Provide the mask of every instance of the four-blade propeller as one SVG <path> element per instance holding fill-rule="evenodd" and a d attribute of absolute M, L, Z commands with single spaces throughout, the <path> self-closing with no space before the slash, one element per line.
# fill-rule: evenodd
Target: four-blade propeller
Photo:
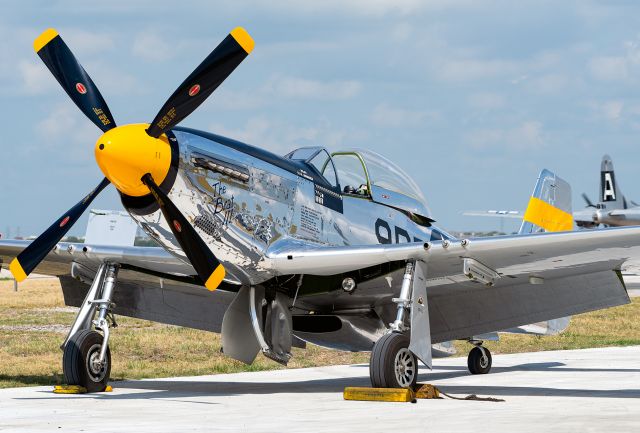
<path fill-rule="evenodd" d="M 213 253 L 191 224 L 154 180 L 152 173 L 164 173 L 166 169 L 161 162 L 140 160 L 139 155 L 145 155 L 148 148 L 157 148 L 153 155 L 166 154 L 167 132 L 190 114 L 210 96 L 215 90 L 251 52 L 255 42 L 244 29 L 238 27 L 231 32 L 187 78 L 168 99 L 142 137 L 137 134 L 141 125 L 126 125 L 118 128 L 105 101 L 90 77 L 55 30 L 49 28 L 34 41 L 34 49 L 66 92 L 85 115 L 105 133 L 99 140 L 96 153 L 100 167 L 106 176 L 94 190 L 49 227 L 11 262 L 10 269 L 17 281 L 22 281 L 31 273 L 75 223 L 97 195 L 111 182 L 124 194 L 133 191 L 138 194 L 140 183 L 144 185 L 153 196 L 175 237 L 205 286 L 211 291 L 218 287 L 225 275 L 225 270 Z"/>

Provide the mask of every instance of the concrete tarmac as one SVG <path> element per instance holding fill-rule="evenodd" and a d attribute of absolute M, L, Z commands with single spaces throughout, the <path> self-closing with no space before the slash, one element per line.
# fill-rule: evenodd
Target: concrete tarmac
<path fill-rule="evenodd" d="M 88 395 L 54 395 L 51 387 L 16 388 L 0 390 L 0 431 L 49 432 L 53 431 L 148 432 L 222 431 L 237 432 L 330 432 L 377 431 L 410 432 L 415 431 L 500 432 L 591 431 L 640 432 L 640 346 L 630 347 L 544 352 L 494 356 L 491 374 L 472 376 L 467 372 L 465 357 L 436 360 L 433 372 L 424 369 L 419 380 L 435 384 L 447 393 L 462 397 L 472 394 L 502 398 L 505 402 L 443 400 L 418 400 L 417 404 L 344 401 L 341 394 L 345 386 L 369 386 L 368 365 L 357 365 L 206 376 L 114 382 L 114 392 Z"/>

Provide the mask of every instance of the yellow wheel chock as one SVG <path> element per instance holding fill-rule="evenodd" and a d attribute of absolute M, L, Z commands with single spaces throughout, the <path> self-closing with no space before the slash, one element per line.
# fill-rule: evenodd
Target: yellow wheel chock
<path fill-rule="evenodd" d="M 86 388 L 82 386 L 78 385 L 55 385 L 53 392 L 57 394 L 84 394 L 88 392 Z M 103 392 L 112 392 L 113 390 L 112 385 L 107 385 Z"/>

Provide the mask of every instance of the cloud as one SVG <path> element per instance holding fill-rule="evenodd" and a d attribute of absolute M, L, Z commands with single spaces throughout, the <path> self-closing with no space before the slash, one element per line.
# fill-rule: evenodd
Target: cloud
<path fill-rule="evenodd" d="M 466 139 L 474 149 L 479 150 L 495 149 L 520 151 L 535 149 L 544 145 L 543 134 L 543 124 L 538 121 L 530 120 L 524 122 L 517 126 L 505 129 L 495 128 L 479 129 L 466 134 Z"/>
<path fill-rule="evenodd" d="M 474 81 L 483 79 L 518 75 L 519 65 L 515 62 L 499 59 L 457 59 L 445 58 L 438 64 L 434 64 L 433 70 L 437 78 L 444 81 L 455 82 Z"/>
<path fill-rule="evenodd" d="M 115 42 L 114 35 L 104 32 L 88 31 L 78 28 L 62 28 L 59 33 L 71 50 L 81 61 L 83 56 L 94 56 L 101 55 L 105 52 L 114 50 L 115 46 Z"/>
<path fill-rule="evenodd" d="M 615 121 L 620 120 L 624 105 L 624 102 L 619 100 L 612 100 L 604 103 L 601 107 L 602 111 L 604 115 L 608 120 Z"/>
<path fill-rule="evenodd" d="M 307 146 L 322 146 L 332 149 L 345 147 L 347 143 L 351 147 L 365 140 L 368 136 L 367 132 L 358 129 L 346 130 L 334 127 L 328 120 L 321 119 L 312 124 L 297 125 L 261 116 L 256 116 L 248 119 L 240 128 L 229 128 L 221 124 L 215 123 L 211 125 L 210 130 L 215 133 L 266 149 L 279 155 L 283 155 L 298 147 Z"/>
<path fill-rule="evenodd" d="M 176 47 L 171 45 L 160 35 L 151 31 L 147 31 L 142 33 L 138 33 L 134 39 L 131 48 L 133 54 L 138 57 L 151 62 L 165 61 L 173 57 L 173 55 L 176 51 Z"/>
<path fill-rule="evenodd" d="M 93 61 L 87 62 L 85 68 L 107 102 L 114 96 L 119 95 L 129 96 L 134 95 L 144 94 L 146 90 L 144 83 L 140 83 L 136 77 L 120 68 L 120 65 L 107 59 Z M 126 69 L 126 64 L 122 66 Z"/>
<path fill-rule="evenodd" d="M 66 158 L 72 159 L 76 161 L 91 160 L 93 154 L 92 150 L 99 133 L 95 125 L 80 112 L 75 105 L 67 101 L 57 105 L 50 111 L 48 115 L 36 124 L 35 131 L 39 139 L 38 143 L 33 147 L 39 150 L 46 148 L 59 150 L 58 154 L 64 154 Z"/>
<path fill-rule="evenodd" d="M 363 86 L 360 82 L 352 80 L 321 81 L 289 76 L 274 76 L 255 88 L 245 88 L 238 90 L 223 86 L 218 89 L 213 96 L 217 108 L 227 110 L 253 110 L 279 104 L 283 99 L 298 100 L 342 101 L 353 98 L 361 92 Z"/>
<path fill-rule="evenodd" d="M 626 80 L 628 76 L 628 62 L 626 58 L 618 56 L 619 57 L 611 56 L 601 56 L 590 59 L 589 64 L 589 70 L 592 76 L 598 80 L 609 81 Z"/>
<path fill-rule="evenodd" d="M 371 116 L 372 123 L 377 126 L 399 128 L 420 126 L 429 121 L 439 117 L 437 113 L 432 113 L 425 111 L 416 111 L 393 107 L 391 107 L 386 104 L 378 104 L 373 110 Z"/>
<path fill-rule="evenodd" d="M 469 96 L 468 101 L 469 105 L 473 108 L 484 109 L 488 110 L 492 109 L 496 109 L 504 107 L 505 103 L 505 98 L 501 95 L 496 93 L 488 92 L 479 92 L 473 94 Z"/>
<path fill-rule="evenodd" d="M 557 73 L 549 73 L 532 79 L 529 84 L 533 91 L 537 93 L 552 94 L 556 94 L 567 90 L 568 86 L 572 85 L 572 81 L 565 75 Z"/>
<path fill-rule="evenodd" d="M 337 13 L 360 16 L 386 16 L 391 14 L 405 16 L 420 12 L 467 7 L 473 7 L 478 4 L 470 0 L 376 0 L 325 0 L 318 2 L 308 2 L 292 0 L 273 0 L 268 3 L 270 10 L 283 10 L 291 14 L 315 15 L 320 14 L 333 14 Z M 264 2 L 257 2 L 257 7 L 264 6 Z"/>
<path fill-rule="evenodd" d="M 300 99 L 331 100 L 344 100 L 352 98 L 358 94 L 362 89 L 362 85 L 359 81 L 349 80 L 321 81 L 289 76 L 272 77 L 264 86 L 263 91 L 270 94 L 285 98 Z"/>
<path fill-rule="evenodd" d="M 589 70 L 593 78 L 604 81 L 621 81 L 636 80 L 640 70 L 640 44 L 638 40 L 626 41 L 624 45 L 626 53 L 615 56 L 597 56 L 590 59 L 588 63 Z"/>
<path fill-rule="evenodd" d="M 18 64 L 18 68 L 22 82 L 22 91 L 27 94 L 31 95 L 47 93 L 53 89 L 57 83 L 52 78 L 50 73 L 44 65 L 35 61 L 21 60 Z"/>

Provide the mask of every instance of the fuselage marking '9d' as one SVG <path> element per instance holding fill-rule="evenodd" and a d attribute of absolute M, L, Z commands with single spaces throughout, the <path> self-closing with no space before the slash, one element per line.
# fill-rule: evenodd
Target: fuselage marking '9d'
<path fill-rule="evenodd" d="M 389 244 L 394 243 L 394 239 L 392 237 L 392 230 L 388 222 L 380 218 L 375 221 L 375 231 L 377 239 L 380 244 Z M 397 226 L 394 226 L 393 232 L 395 235 L 395 243 L 407 243 L 412 242 L 410 234 L 406 230 L 401 228 Z M 422 242 L 420 238 L 413 237 L 413 242 Z M 401 242 L 401 238 L 403 239 Z"/>

